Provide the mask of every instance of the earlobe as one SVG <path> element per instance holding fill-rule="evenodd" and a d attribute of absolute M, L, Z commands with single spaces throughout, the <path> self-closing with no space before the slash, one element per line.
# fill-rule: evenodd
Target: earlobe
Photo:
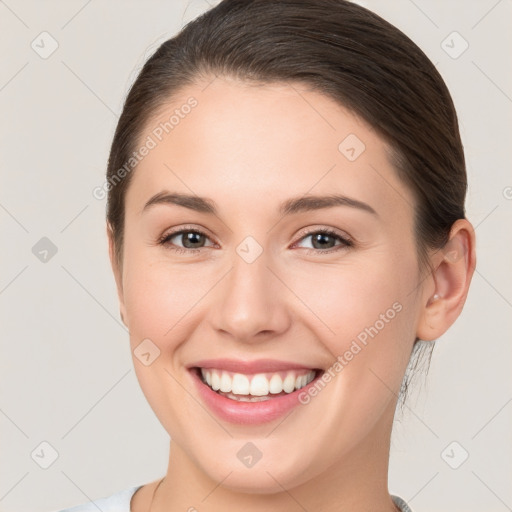
<path fill-rule="evenodd" d="M 453 224 L 448 242 L 443 248 L 432 255 L 432 260 L 434 267 L 432 278 L 434 286 L 434 293 L 430 292 L 424 300 L 424 305 L 417 329 L 417 337 L 426 341 L 434 340 L 441 336 L 454 322 L 461 312 L 465 302 L 476 264 L 475 243 L 474 229 L 467 219 L 459 219 Z"/>

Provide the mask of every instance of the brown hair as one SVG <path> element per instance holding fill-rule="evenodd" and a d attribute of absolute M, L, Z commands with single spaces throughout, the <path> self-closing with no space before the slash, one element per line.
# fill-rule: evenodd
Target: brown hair
<path fill-rule="evenodd" d="M 391 157 L 399 177 L 409 186 L 415 199 L 415 226 L 419 260 L 425 264 L 428 249 L 441 249 L 447 241 L 452 223 L 465 216 L 464 204 L 467 185 L 464 155 L 455 108 L 446 85 L 435 67 L 422 50 L 401 31 L 371 11 L 345 0 L 225 0 L 189 23 L 174 37 L 164 42 L 146 62 L 128 93 L 112 143 L 107 170 L 108 195 L 107 220 L 112 229 L 117 260 L 121 269 L 126 191 L 133 173 L 127 173 L 122 180 L 115 180 L 116 174 L 129 160 L 146 125 L 159 109 L 183 88 L 204 78 L 223 75 L 254 83 L 301 82 L 332 98 L 369 123 L 393 151 Z"/>

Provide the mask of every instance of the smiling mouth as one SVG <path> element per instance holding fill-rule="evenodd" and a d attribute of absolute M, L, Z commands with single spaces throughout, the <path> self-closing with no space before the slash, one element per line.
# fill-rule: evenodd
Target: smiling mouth
<path fill-rule="evenodd" d="M 249 402 L 258 402 L 270 400 L 281 396 L 285 396 L 301 389 L 314 380 L 322 371 L 317 369 L 307 370 L 292 370 L 254 374 L 250 375 L 211 368 L 201 368 L 195 367 L 195 371 L 203 383 L 218 394 L 234 401 Z"/>

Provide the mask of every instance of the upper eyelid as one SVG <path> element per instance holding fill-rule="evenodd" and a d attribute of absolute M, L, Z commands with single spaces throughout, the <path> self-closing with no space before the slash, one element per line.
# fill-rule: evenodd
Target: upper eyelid
<path fill-rule="evenodd" d="M 188 226 L 184 225 L 176 229 L 172 229 L 169 231 L 163 233 L 162 238 L 170 236 L 174 236 L 181 233 L 186 232 L 197 232 L 203 234 L 213 240 L 214 238 L 207 229 L 202 227 Z"/>
<path fill-rule="evenodd" d="M 324 226 L 317 226 L 310 228 L 305 228 L 300 232 L 299 239 L 301 239 L 306 236 L 314 234 L 318 232 L 327 232 L 331 235 L 338 236 L 343 239 L 352 240 L 352 238 L 349 234 L 344 231 L 337 228 L 330 227 Z"/>

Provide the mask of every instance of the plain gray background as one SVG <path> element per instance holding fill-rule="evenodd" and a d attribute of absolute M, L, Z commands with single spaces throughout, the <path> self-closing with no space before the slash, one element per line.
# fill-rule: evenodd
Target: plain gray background
<path fill-rule="evenodd" d="M 0 382 L 1 463 L 0 468 L 0 511 L 50 511 L 86 501 L 162 477 L 167 467 L 168 437 L 143 396 L 134 373 L 126 329 L 120 320 L 117 298 L 108 259 L 105 229 L 105 202 L 93 198 L 92 189 L 103 183 L 108 150 L 125 94 L 147 56 L 189 20 L 209 7 L 205 1 L 153 1 L 99 0 L 48 1 L 0 0 L 0 49 L 1 166 L 0 213 L 3 247 L 0 280 L 1 333 Z M 410 396 L 404 416 L 396 424 L 392 440 L 390 491 L 406 499 L 415 511 L 512 511 L 512 411 L 511 358 L 512 278 L 512 202 L 511 147 L 512 77 L 510 63 L 512 2 L 508 0 L 407 0 L 387 1 L 369 0 L 361 3 L 402 29 L 428 54 L 446 80 L 458 111 L 470 185 L 467 203 L 468 217 L 476 227 L 478 263 L 465 310 L 454 326 L 437 343 L 426 383 Z"/>

